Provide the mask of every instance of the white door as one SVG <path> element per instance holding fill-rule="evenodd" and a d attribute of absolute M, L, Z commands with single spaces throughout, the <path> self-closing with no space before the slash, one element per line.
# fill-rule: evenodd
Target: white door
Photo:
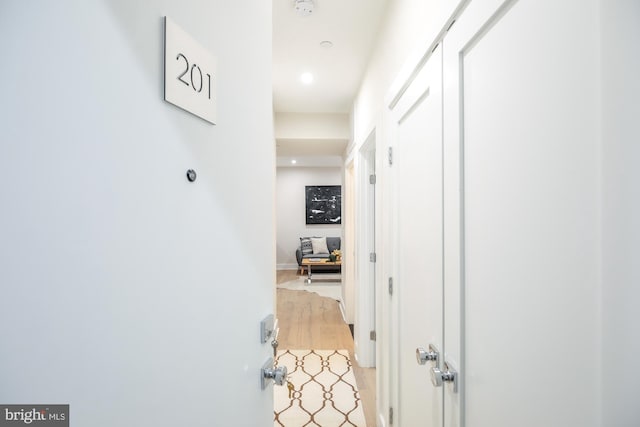
<path fill-rule="evenodd" d="M 397 378 L 397 396 L 391 400 L 395 410 L 394 425 L 435 427 L 442 425 L 442 389 L 437 389 L 432 386 L 429 379 L 430 362 L 425 366 L 418 365 L 415 354 L 418 347 L 427 348 L 431 344 L 441 351 L 443 347 L 442 274 L 442 112 L 441 49 L 438 48 L 393 109 L 393 157 L 395 224 L 396 229 L 394 286 L 392 300 L 394 316 L 397 320 L 397 334 L 393 339 L 393 347 L 397 355 L 393 377 Z"/>
<path fill-rule="evenodd" d="M 78 13 L 74 1 L 64 0 L 52 2 L 3 1 L 0 6 L 0 50 L 3 54 L 0 80 L 2 131 L 0 149 L 0 404 L 69 404 L 71 426 L 109 427 L 114 426 L 273 427 L 273 386 L 261 389 L 260 369 L 273 354 L 270 342 L 260 342 L 259 321 L 274 311 L 275 223 L 274 218 L 275 158 L 272 105 L 271 56 L 271 2 L 249 1 L 250 14 L 236 2 L 187 0 L 178 2 L 86 2 Z M 220 107 L 220 123 L 215 127 L 162 100 L 162 18 L 166 14 L 217 57 L 220 76 L 225 76 L 215 99 Z M 17 424 L 6 420 L 6 412 L 0 409 L 0 425 Z M 185 172 L 194 168 L 197 179 L 190 183 Z M 192 63 L 190 43 L 183 42 Z"/>
<path fill-rule="evenodd" d="M 598 227 L 598 147 L 596 2 L 577 0 L 472 1 L 447 34 L 444 44 L 445 194 L 445 338 L 447 357 L 455 363 L 462 374 L 462 398 L 445 387 L 445 425 L 475 427 L 599 426 L 598 409 Z"/>
<path fill-rule="evenodd" d="M 375 355 L 376 347 L 375 337 L 371 337 L 371 332 L 376 330 L 376 322 L 375 285 L 376 281 L 375 270 L 376 263 L 375 228 L 375 181 L 376 177 L 375 164 L 376 149 L 375 129 L 365 143 L 359 154 L 360 187 L 362 191 L 359 195 L 359 203 L 358 242 L 359 246 L 358 255 L 358 266 L 356 296 L 356 315 L 354 344 L 357 360 L 361 367 L 376 367 Z"/>

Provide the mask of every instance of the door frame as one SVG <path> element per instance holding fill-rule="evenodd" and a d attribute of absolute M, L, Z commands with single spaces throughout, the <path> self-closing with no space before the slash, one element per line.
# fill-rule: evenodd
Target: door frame
<path fill-rule="evenodd" d="M 354 324 L 356 273 L 356 221 L 355 212 L 356 196 L 355 161 L 351 160 L 344 166 L 344 241 L 342 247 L 342 257 L 343 261 L 342 272 L 342 301 L 341 308 L 344 319 L 349 324 Z"/>
<path fill-rule="evenodd" d="M 376 131 L 374 127 L 358 152 L 357 161 L 359 165 L 357 169 L 357 180 L 359 190 L 356 195 L 356 267 L 354 345 L 354 352 L 360 367 L 376 367 L 376 341 L 370 340 L 370 331 L 376 331 L 376 305 L 375 286 L 376 274 L 375 270 L 376 264 L 370 260 L 370 253 L 375 251 L 376 216 L 375 211 L 375 186 L 370 183 L 370 175 L 375 175 L 376 167 Z"/>

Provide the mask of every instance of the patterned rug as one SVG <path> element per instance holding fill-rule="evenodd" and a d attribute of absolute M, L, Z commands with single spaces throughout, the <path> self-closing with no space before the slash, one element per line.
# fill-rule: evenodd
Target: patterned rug
<path fill-rule="evenodd" d="M 350 359 L 347 350 L 280 350 L 276 360 L 276 366 L 286 366 L 289 373 L 288 379 L 291 385 L 274 387 L 274 427 L 328 427 L 347 426 L 366 427 L 364 414 Z"/>

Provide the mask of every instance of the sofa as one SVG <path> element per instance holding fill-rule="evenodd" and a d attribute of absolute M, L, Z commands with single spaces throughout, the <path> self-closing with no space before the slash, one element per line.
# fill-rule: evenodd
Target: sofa
<path fill-rule="evenodd" d="M 303 259 L 308 258 L 314 259 L 321 258 L 329 259 L 332 252 L 341 249 L 341 237 L 300 237 L 300 243 L 296 251 L 296 258 L 301 273 L 304 272 L 304 267 L 302 264 Z M 340 266 L 323 266 L 323 270 L 330 272 L 340 271 Z M 324 240 L 326 247 L 322 245 Z"/>

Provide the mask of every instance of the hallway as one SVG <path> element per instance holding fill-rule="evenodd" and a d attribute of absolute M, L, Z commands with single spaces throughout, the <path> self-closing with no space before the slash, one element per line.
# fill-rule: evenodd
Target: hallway
<path fill-rule="evenodd" d="M 353 350 L 353 340 L 347 324 L 344 322 L 336 301 L 309 292 L 278 289 L 277 294 L 276 311 L 280 326 L 279 343 L 279 349 L 348 349 L 351 358 L 368 426 L 375 426 L 375 368 L 361 368 L 356 361 Z M 294 270 L 277 270 L 277 284 L 298 278 Z"/>
<path fill-rule="evenodd" d="M 281 346 L 344 348 L 368 367 L 369 332 L 375 332 L 375 370 L 354 370 L 370 427 L 639 427 L 638 404 L 640 329 L 636 325 L 640 299 L 640 127 L 636 124 L 640 115 L 640 0 L 373 0 L 361 10 L 338 0 L 317 0 L 313 16 L 297 16 L 292 1 L 95 1 L 4 0 L 0 7 L 0 47 L 5 56 L 0 81 L 3 138 L 0 147 L 0 254 L 0 425 L 14 412 L 33 413 L 47 402 L 68 406 L 71 426 L 273 427 L 273 388 L 268 381 L 273 352 L 262 320 L 280 314 Z M 298 291 L 274 290 L 274 270 L 297 268 L 296 248 L 305 237 L 340 237 L 345 267 L 342 313 L 332 301 Z M 306 224 L 306 187 L 340 186 L 349 204 L 339 224 Z M 365 196 L 374 192 L 374 252 L 366 246 Z M 296 52 L 290 41 L 313 60 L 287 74 L 282 67 Z M 345 9 L 363 18 L 376 7 L 383 12 L 360 31 Z M 323 30 L 356 31 L 363 44 L 351 45 Z M 279 82 L 297 90 L 298 107 L 279 95 Z M 376 292 L 370 309 L 358 307 L 364 289 Z M 344 64 L 357 78 L 317 72 L 322 66 L 336 72 Z M 325 95 L 341 95 L 339 108 L 327 108 Z M 215 124 L 197 114 L 202 106 L 216 113 Z M 363 54 L 359 65 L 335 57 L 354 53 Z M 363 315 L 375 312 L 375 328 L 364 327 Z M 307 71 L 316 76 L 310 86 L 298 78 Z M 319 29 L 303 46 L 303 31 Z M 167 17 L 183 31 L 167 31 Z M 352 91 L 338 91 L 338 84 L 352 82 Z M 375 282 L 365 281 L 366 270 L 375 272 Z M 369 148 L 373 148 L 374 171 L 368 165 Z M 325 25 L 323 18 L 336 18 L 335 28 Z M 167 95 L 179 89 L 181 103 Z M 348 325 L 357 325 L 353 341 Z"/>

